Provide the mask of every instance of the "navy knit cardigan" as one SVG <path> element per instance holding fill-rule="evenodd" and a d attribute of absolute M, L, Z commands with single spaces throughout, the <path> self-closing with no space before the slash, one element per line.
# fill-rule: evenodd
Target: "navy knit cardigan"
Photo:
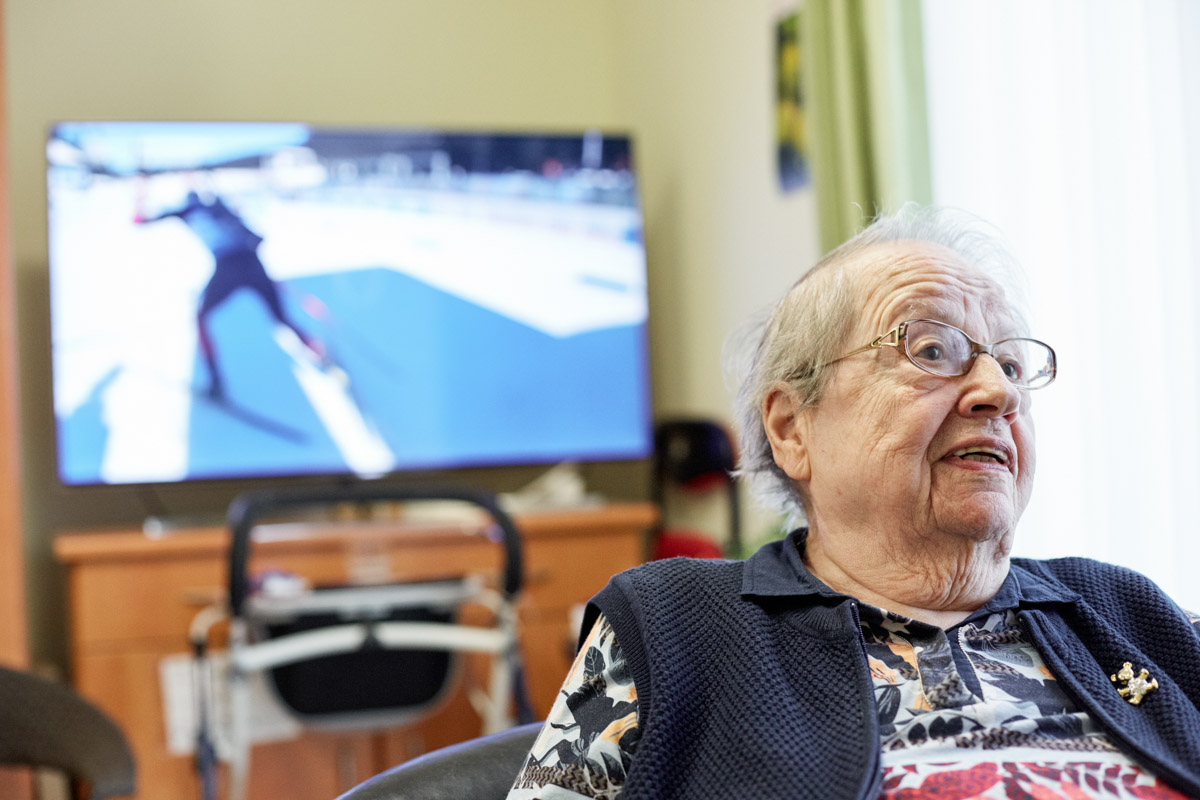
<path fill-rule="evenodd" d="M 618 575 L 589 604 L 584 631 L 601 612 L 612 624 L 635 680 L 639 701 L 640 737 L 621 800 L 668 800 L 672 798 L 876 798 L 880 792 L 879 737 L 873 691 L 854 600 L 841 596 L 763 597 L 743 593 L 743 563 L 674 559 L 647 564 Z M 1059 600 L 1021 603 L 1019 619 L 1063 689 L 1088 711 L 1123 751 L 1183 793 L 1200 798 L 1200 638 L 1183 613 L 1151 581 L 1129 570 L 1085 559 L 1073 558 L 1048 561 L 1013 559 L 1011 568 L 1021 581 L 1051 586 Z M 1126 661 L 1148 669 L 1160 687 L 1135 706 L 1120 697 L 1109 677 Z"/>

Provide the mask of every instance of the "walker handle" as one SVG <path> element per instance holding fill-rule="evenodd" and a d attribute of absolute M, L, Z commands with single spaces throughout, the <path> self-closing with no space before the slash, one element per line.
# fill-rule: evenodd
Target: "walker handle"
<path fill-rule="evenodd" d="M 262 516 L 279 511 L 343 503 L 362 504 L 380 502 L 452 500 L 473 504 L 486 510 L 501 530 L 505 555 L 503 594 L 511 601 L 520 591 L 523 580 L 522 544 L 519 531 L 510 516 L 500 508 L 495 496 L 487 491 L 450 486 L 397 486 L 351 485 L 347 486 L 298 489 L 261 490 L 243 493 L 234 498 L 227 512 L 227 524 L 231 532 L 229 555 L 229 605 L 232 618 L 240 616 L 248 594 L 247 573 L 252 529 Z"/>

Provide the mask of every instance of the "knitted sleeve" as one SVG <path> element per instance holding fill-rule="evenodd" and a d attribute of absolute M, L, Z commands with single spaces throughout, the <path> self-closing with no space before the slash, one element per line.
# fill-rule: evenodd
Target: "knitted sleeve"
<path fill-rule="evenodd" d="M 637 694 L 620 646 L 607 619 L 602 614 L 596 621 L 581 648 L 546 722 L 508 795 L 507 800 L 576 800 L 583 798 L 617 799 L 620 795 L 639 735 L 637 724 Z"/>

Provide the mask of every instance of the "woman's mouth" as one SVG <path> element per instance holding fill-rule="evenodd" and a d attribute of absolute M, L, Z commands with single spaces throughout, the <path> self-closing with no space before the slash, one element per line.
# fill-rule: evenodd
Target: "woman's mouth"
<path fill-rule="evenodd" d="M 1011 464 L 1008 452 L 1001 448 L 985 445 L 972 445 L 961 448 L 950 453 L 949 457 L 982 464 L 992 464 L 1007 467 Z"/>

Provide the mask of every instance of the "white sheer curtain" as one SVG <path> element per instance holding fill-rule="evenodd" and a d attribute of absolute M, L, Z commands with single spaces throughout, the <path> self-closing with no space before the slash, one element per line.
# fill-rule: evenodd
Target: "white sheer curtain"
<path fill-rule="evenodd" d="M 980 0 L 924 0 L 923 15 L 934 202 L 967 209 L 997 225 L 1007 236 L 1028 273 L 1034 335 L 1051 343 L 1059 353 L 1059 380 L 1033 396 L 1040 455 L 1033 499 L 1018 533 L 1017 555 L 1085 555 L 1129 566 L 1151 576 L 1186 608 L 1200 612 L 1200 256 L 1200 4 L 1194 0 L 1029 0 L 999 3 Z"/>

